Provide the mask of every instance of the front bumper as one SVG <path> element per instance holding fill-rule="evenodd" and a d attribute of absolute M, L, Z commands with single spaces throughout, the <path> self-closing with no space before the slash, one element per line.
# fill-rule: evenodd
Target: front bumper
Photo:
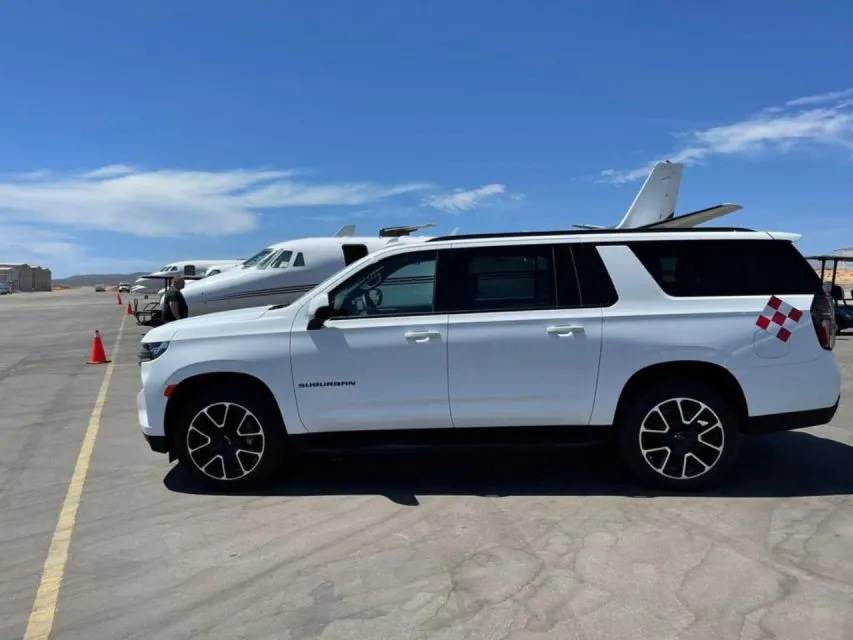
<path fill-rule="evenodd" d="M 143 433 L 144 437 L 152 451 L 156 453 L 166 454 L 170 452 L 167 439 L 165 436 L 151 436 Z"/>
<path fill-rule="evenodd" d="M 151 424 L 148 404 L 146 401 L 145 389 L 144 388 L 137 393 L 137 399 L 138 421 L 143 435 L 151 450 L 157 453 L 170 453 L 168 440 L 162 427 L 159 428 Z"/>
<path fill-rule="evenodd" d="M 150 389 L 145 386 L 137 393 L 137 412 L 139 425 L 144 435 L 149 436 L 165 436 L 164 422 L 166 398 L 160 394 L 152 394 Z"/>

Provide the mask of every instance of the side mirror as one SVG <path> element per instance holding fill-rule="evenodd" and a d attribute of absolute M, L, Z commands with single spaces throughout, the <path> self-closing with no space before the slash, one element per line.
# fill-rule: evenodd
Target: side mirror
<path fill-rule="evenodd" d="M 308 331 L 323 328 L 325 321 L 334 316 L 334 310 L 328 295 L 324 296 L 317 296 L 309 302 L 308 309 L 309 322 L 307 327 Z"/>

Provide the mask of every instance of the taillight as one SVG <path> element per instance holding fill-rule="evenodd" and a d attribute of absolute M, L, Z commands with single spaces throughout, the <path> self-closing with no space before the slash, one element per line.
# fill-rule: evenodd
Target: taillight
<path fill-rule="evenodd" d="M 822 292 L 815 295 L 810 310 L 813 323 L 821 347 L 827 350 L 832 350 L 835 344 L 836 328 L 835 311 L 833 301 L 827 293 Z"/>

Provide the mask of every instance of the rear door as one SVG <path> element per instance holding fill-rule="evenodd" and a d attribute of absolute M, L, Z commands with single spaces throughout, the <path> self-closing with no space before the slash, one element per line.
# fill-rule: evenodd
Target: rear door
<path fill-rule="evenodd" d="M 567 246 L 547 244 L 524 244 L 486 247 L 456 246 L 452 250 L 447 270 L 439 273 L 439 310 L 448 313 L 448 373 L 451 416 L 455 427 L 584 425 L 589 422 L 595 395 L 598 364 L 601 352 L 602 314 L 600 308 L 586 308 L 582 305 L 571 249 Z"/>

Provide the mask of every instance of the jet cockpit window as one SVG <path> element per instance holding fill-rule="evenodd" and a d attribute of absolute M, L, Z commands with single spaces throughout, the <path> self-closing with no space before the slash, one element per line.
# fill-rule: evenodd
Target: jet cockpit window
<path fill-rule="evenodd" d="M 289 250 L 284 250 L 273 259 L 270 263 L 270 268 L 285 268 L 289 266 L 290 262 L 293 252 Z"/>
<path fill-rule="evenodd" d="M 305 262 L 304 257 L 302 252 L 299 252 L 294 260 L 292 264 L 293 267 L 300 267 L 305 266 Z"/>
<path fill-rule="evenodd" d="M 281 252 L 274 252 L 263 258 L 256 266 L 256 268 L 261 269 L 265 269 L 269 267 L 272 262 L 276 261 L 279 256 Z"/>
<path fill-rule="evenodd" d="M 254 267 L 265 258 L 269 257 L 273 252 L 272 248 L 267 247 L 262 250 L 242 263 L 242 268 L 247 268 Z"/>

